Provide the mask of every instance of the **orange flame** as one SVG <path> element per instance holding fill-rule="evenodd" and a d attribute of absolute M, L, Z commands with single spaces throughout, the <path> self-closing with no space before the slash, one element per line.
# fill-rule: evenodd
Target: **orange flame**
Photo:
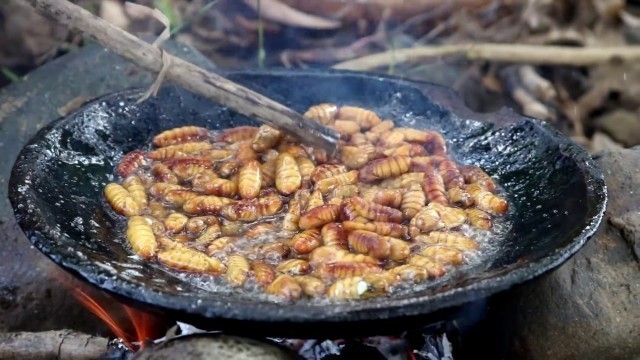
<path fill-rule="evenodd" d="M 124 308 L 127 313 L 129 318 L 133 325 L 136 333 L 136 338 L 138 341 L 140 350 L 146 348 L 146 341 L 154 338 L 153 334 L 156 327 L 155 324 L 159 321 L 153 316 L 145 312 L 136 311 L 130 307 L 123 305 Z"/>
<path fill-rule="evenodd" d="M 166 329 L 167 322 L 161 318 L 146 312 L 141 311 L 120 303 L 105 293 L 99 293 L 92 291 L 86 291 L 82 290 L 83 284 L 66 274 L 57 274 L 53 276 L 71 289 L 75 298 L 92 313 L 104 322 L 113 333 L 117 337 L 121 339 L 127 348 L 134 351 L 140 350 L 146 347 L 148 341 L 162 336 Z M 116 307 L 108 306 L 112 311 L 108 311 L 99 303 L 117 305 Z"/>
<path fill-rule="evenodd" d="M 133 350 L 133 346 L 130 340 L 132 336 L 124 331 L 103 307 L 87 294 L 80 289 L 76 288 L 73 293 L 75 298 L 87 308 L 91 312 L 103 321 L 116 336 L 123 340 L 124 343 L 128 348 Z"/>
<path fill-rule="evenodd" d="M 102 320 L 117 337 L 120 338 L 127 347 L 132 350 L 137 350 L 144 349 L 148 341 L 157 337 L 159 330 L 161 330 L 163 321 L 159 318 L 146 312 L 140 311 L 123 304 L 119 303 L 112 299 L 110 300 L 118 304 L 124 311 L 129 324 L 118 323 L 108 311 L 95 300 L 85 292 L 78 288 L 74 288 L 73 296 L 90 311 Z M 135 335 L 126 331 L 127 325 L 129 329 L 132 325 Z"/>

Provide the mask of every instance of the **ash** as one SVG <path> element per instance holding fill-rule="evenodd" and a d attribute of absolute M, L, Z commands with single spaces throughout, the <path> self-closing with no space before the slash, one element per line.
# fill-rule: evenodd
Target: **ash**
<path fill-rule="evenodd" d="M 117 338 L 112 340 L 108 344 L 108 349 L 105 355 L 100 358 L 100 360 L 128 360 L 133 359 L 135 354 L 132 350 L 128 349 L 125 343 L 122 339 Z"/>
<path fill-rule="evenodd" d="M 357 358 L 364 358 L 372 360 L 454 360 L 453 353 L 453 347 L 446 334 L 440 327 L 437 331 L 428 326 L 420 330 L 404 333 L 399 336 L 377 336 L 365 338 L 341 339 L 334 340 L 308 339 L 266 338 L 266 340 L 288 348 L 298 354 L 302 360 L 337 360 Z M 159 344 L 171 339 L 196 334 L 210 334 L 214 336 L 222 333 L 218 331 L 205 331 L 185 323 L 177 322 L 164 337 L 152 341 L 153 344 Z M 121 339 L 114 339 L 109 344 L 109 350 L 102 360 L 129 360 L 135 357 L 136 352 L 129 350 Z"/>
<path fill-rule="evenodd" d="M 380 336 L 358 339 L 320 340 L 308 340 L 273 338 L 269 339 L 293 350 L 302 358 L 308 360 L 334 360 L 358 358 L 364 358 L 376 360 L 454 360 L 452 343 L 448 339 L 446 333 L 424 333 L 420 334 L 405 333 L 399 337 L 389 336 Z M 412 339 L 422 337 L 422 341 L 415 341 Z"/>
<path fill-rule="evenodd" d="M 441 335 L 425 335 L 425 344 L 420 351 L 414 351 L 418 358 L 419 357 L 423 359 L 436 360 L 453 360 L 452 345 L 447 338 L 446 333 Z"/>

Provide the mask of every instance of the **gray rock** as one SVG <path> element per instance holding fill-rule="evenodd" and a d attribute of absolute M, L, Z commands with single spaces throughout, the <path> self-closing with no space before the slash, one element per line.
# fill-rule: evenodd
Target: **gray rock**
<path fill-rule="evenodd" d="M 515 358 L 532 359 L 640 359 L 640 272 L 638 257 L 638 231 L 640 204 L 640 147 L 600 153 L 594 157 L 605 174 L 610 197 L 605 219 L 596 235 L 587 243 L 583 249 L 557 270 L 521 289 L 514 305 L 517 312 L 513 323 L 515 340 L 512 345 Z"/>
<path fill-rule="evenodd" d="M 630 248 L 631 248 L 636 259 L 640 259 L 640 210 L 636 210 L 628 213 L 620 217 L 613 217 L 609 220 L 613 226 L 621 231 L 623 237 L 627 242 Z"/>
<path fill-rule="evenodd" d="M 590 143 L 588 143 L 586 147 L 588 148 L 590 154 L 594 154 L 600 152 L 608 150 L 618 150 L 624 148 L 620 144 L 616 142 L 607 135 L 601 132 L 596 131 L 593 136 Z"/>
<path fill-rule="evenodd" d="M 640 145 L 640 114 L 622 109 L 607 113 L 596 119 L 596 124 L 605 132 L 611 136 L 615 141 L 619 142 L 628 147 Z"/>
<path fill-rule="evenodd" d="M 163 343 L 148 348 L 135 355 L 134 359 L 139 360 L 147 360 L 151 359 L 160 360 L 183 359 L 201 360 L 214 359 L 243 360 L 290 360 L 297 359 L 296 355 L 287 349 L 282 348 L 273 344 L 256 340 L 223 335 L 193 335 L 191 336 L 175 338 Z"/>
<path fill-rule="evenodd" d="M 429 82 L 454 89 L 459 95 L 467 107 L 475 112 L 486 113 L 497 111 L 506 105 L 504 98 L 487 89 L 476 76 L 469 76 L 468 69 L 470 65 L 467 61 L 456 59 L 446 61 L 436 60 L 419 65 L 402 72 L 400 75 L 421 81 Z"/>
<path fill-rule="evenodd" d="M 0 277 L 0 331 L 35 331 L 65 329 L 73 329 L 91 333 L 104 328 L 98 319 L 80 306 L 73 298 L 70 290 L 81 283 L 73 282 L 69 274 L 59 268 L 31 245 L 16 224 L 11 206 L 7 198 L 7 188 L 12 166 L 19 152 L 26 143 L 39 129 L 60 116 L 58 111 L 79 97 L 92 98 L 126 88 L 148 86 L 155 80 L 152 75 L 109 51 L 95 45 L 83 48 L 51 62 L 29 74 L 23 81 L 12 84 L 0 91 L 0 168 Z M 212 65 L 200 54 L 186 46 L 170 41 L 165 46 L 169 52 L 212 70 Z"/>

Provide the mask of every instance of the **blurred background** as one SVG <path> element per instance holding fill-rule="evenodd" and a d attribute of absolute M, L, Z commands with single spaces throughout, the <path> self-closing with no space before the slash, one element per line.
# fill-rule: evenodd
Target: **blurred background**
<path fill-rule="evenodd" d="M 160 10 L 169 19 L 171 40 L 165 44 L 171 53 L 207 65 L 194 49 L 219 68 L 335 68 L 366 71 L 431 82 L 453 88 L 471 110 L 488 114 L 506 107 L 551 124 L 593 154 L 605 175 L 609 193 L 608 212 L 597 235 L 575 256 L 556 271 L 512 293 L 472 305 L 459 337 L 443 338 L 440 327 L 413 334 L 417 340 L 404 336 L 417 351 L 401 352 L 408 359 L 452 359 L 446 350 L 448 341 L 458 345 L 457 359 L 476 359 L 479 352 L 492 358 L 553 359 L 637 359 L 639 351 L 640 317 L 640 282 L 638 264 L 640 257 L 640 192 L 640 146 L 640 131 L 640 1 L 608 0 L 135 0 L 139 4 Z M 9 245 L 0 247 L 0 358 L 46 344 L 57 359 L 62 342 L 37 340 L 79 338 L 78 358 L 88 359 L 86 334 L 103 335 L 93 349 L 100 355 L 113 335 L 129 312 L 103 294 L 75 280 L 30 245 L 15 222 L 10 204 L 6 201 L 7 182 L 14 159 L 30 137 L 51 120 L 68 113 L 92 97 L 153 81 L 153 76 L 99 48 L 91 39 L 45 19 L 18 0 L 0 0 L 0 202 L 0 242 Z M 157 18 L 120 0 L 72 0 L 76 4 L 135 35 L 152 41 L 166 28 Z M 370 339 L 378 349 L 391 349 L 400 358 L 392 337 Z M 330 343 L 297 343 L 299 353 L 310 353 Z M 149 328 L 161 332 L 148 338 L 163 336 L 165 331 L 157 318 Z M 364 351 L 361 342 L 351 342 L 350 351 Z M 106 320 L 92 315 L 102 312 L 115 318 Z M 117 325 L 108 330 L 109 321 Z"/>
<path fill-rule="evenodd" d="M 640 70 L 618 47 L 636 45 L 640 40 L 640 2 L 615 0 L 322 0 L 136 0 L 140 4 L 161 10 L 171 21 L 171 37 L 179 42 L 193 46 L 220 68 L 266 67 L 334 67 L 372 71 L 441 84 L 454 88 L 473 111 L 490 112 L 508 106 L 526 115 L 546 120 L 592 152 L 640 144 Z M 92 43 L 89 38 L 48 21 L 14 0 L 2 0 L 0 4 L 0 88 L 20 80 L 32 70 L 58 57 Z M 493 58 L 490 49 L 478 60 L 461 50 L 445 56 L 437 52 L 463 44 L 561 45 L 576 48 L 591 48 L 601 60 L 584 67 L 582 55 L 556 62 L 552 55 L 548 64 L 528 64 L 520 59 Z M 85 9 L 138 36 L 157 35 L 165 28 L 157 19 L 128 7 L 120 0 L 73 0 Z M 418 50 L 426 47 L 436 49 L 434 54 L 415 57 L 406 55 L 408 49 Z M 391 61 L 376 63 L 366 56 L 387 52 Z M 532 47 L 520 51 L 525 54 L 537 51 Z"/>

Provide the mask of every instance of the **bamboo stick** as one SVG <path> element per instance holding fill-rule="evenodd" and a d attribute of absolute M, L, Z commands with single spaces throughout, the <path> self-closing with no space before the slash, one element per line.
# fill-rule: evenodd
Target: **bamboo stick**
<path fill-rule="evenodd" d="M 393 50 L 369 55 L 335 64 L 332 68 L 352 70 L 365 71 L 400 63 L 415 63 L 448 56 L 461 56 L 471 60 L 483 60 L 510 63 L 518 63 L 539 65 L 546 64 L 551 65 L 588 66 L 609 63 L 640 63 L 640 46 L 592 47 L 581 48 L 556 46 L 511 44 L 479 43 L 477 44 L 460 44 L 436 46 L 421 46 L 410 48 Z"/>

